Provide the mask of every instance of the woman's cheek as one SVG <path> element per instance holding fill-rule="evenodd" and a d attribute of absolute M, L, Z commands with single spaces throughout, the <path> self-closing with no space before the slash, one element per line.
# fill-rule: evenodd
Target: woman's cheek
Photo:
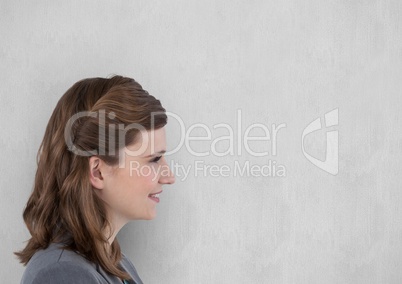
<path fill-rule="evenodd" d="M 152 166 L 151 169 L 149 178 L 151 183 L 154 183 L 158 181 L 159 177 L 159 173 L 161 169 L 161 166 L 158 164 L 156 164 Z"/>

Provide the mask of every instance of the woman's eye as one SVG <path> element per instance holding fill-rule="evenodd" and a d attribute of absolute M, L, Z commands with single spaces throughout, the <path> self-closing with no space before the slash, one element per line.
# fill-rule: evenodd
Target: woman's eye
<path fill-rule="evenodd" d="M 158 162 L 161 158 L 163 156 L 159 156 L 157 157 L 150 161 L 153 162 Z"/>

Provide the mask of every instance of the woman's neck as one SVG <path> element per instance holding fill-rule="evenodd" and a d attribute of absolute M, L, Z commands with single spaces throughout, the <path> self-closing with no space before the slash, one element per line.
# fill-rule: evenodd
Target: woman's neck
<path fill-rule="evenodd" d="M 125 225 L 128 223 L 128 220 L 123 219 L 125 218 L 120 218 L 120 217 L 113 214 L 108 214 L 109 216 L 108 220 L 110 225 L 106 231 L 105 230 L 105 235 L 108 239 L 109 245 L 111 245 L 114 241 L 118 233 L 121 229 Z"/>

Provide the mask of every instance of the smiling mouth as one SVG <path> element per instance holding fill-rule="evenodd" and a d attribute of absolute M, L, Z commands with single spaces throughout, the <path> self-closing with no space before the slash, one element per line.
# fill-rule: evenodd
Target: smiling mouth
<path fill-rule="evenodd" d="M 159 196 L 162 191 L 157 193 L 151 194 L 148 195 L 149 198 L 157 203 L 159 203 L 160 199 L 159 201 Z"/>

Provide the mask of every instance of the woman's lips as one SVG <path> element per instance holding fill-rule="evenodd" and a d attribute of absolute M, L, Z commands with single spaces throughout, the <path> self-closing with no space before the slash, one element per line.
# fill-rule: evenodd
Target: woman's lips
<path fill-rule="evenodd" d="M 147 197 L 149 198 L 157 203 L 159 203 L 160 199 L 159 201 L 159 194 L 162 192 L 158 192 L 158 193 L 151 194 Z"/>

